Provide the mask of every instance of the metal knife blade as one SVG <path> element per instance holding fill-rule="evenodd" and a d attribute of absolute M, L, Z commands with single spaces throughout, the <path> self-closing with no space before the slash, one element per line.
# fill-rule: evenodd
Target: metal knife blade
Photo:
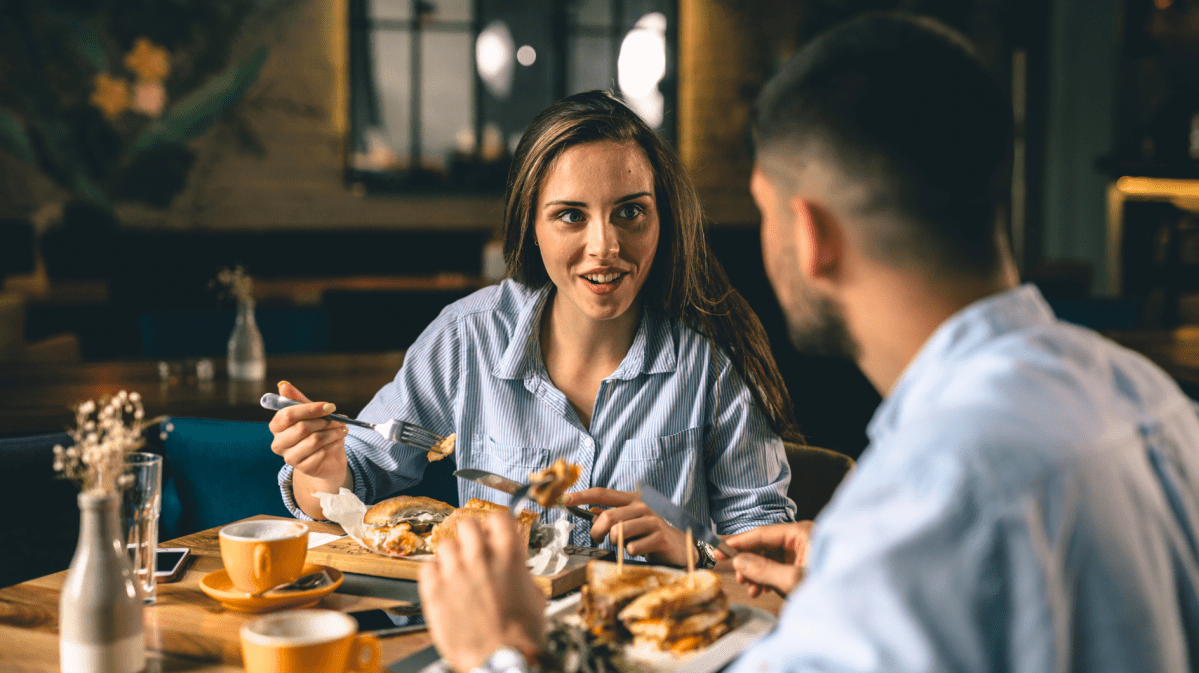
<path fill-rule="evenodd" d="M 638 482 L 637 486 L 642 502 L 656 514 L 668 523 L 680 530 L 691 530 L 694 539 L 703 541 L 717 548 L 729 558 L 737 555 L 738 551 L 732 548 L 714 533 L 710 527 L 700 522 L 680 507 L 674 504 L 664 495 L 643 482 Z"/>
<path fill-rule="evenodd" d="M 480 484 L 511 495 L 525 485 L 497 474 L 482 470 L 467 468 L 454 471 L 454 476 Z M 593 521 L 596 515 L 585 509 L 573 506 L 556 506 L 586 521 Z"/>

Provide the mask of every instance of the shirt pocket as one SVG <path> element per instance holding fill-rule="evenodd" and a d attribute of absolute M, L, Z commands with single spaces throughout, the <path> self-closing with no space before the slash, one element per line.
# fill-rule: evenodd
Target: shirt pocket
<path fill-rule="evenodd" d="M 675 493 L 681 484 L 686 484 L 683 490 L 689 490 L 697 479 L 695 473 L 703 438 L 703 427 L 696 427 L 663 437 L 627 440 L 622 447 L 610 487 L 622 491 L 636 491 L 637 482 L 642 481 L 667 494 Z"/>
<path fill-rule="evenodd" d="M 485 470 L 505 477 L 521 483 L 527 483 L 530 473 L 548 467 L 550 460 L 550 453 L 548 448 L 531 447 L 500 444 L 488 435 L 479 433 L 472 438 L 472 453 L 469 467 Z"/>

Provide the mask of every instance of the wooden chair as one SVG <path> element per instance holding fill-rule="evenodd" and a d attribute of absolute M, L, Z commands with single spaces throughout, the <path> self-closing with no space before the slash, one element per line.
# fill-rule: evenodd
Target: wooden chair
<path fill-rule="evenodd" d="M 853 466 L 854 460 L 843 454 L 826 449 L 793 443 L 784 442 L 785 452 L 791 471 L 791 482 L 787 494 L 797 505 L 797 520 L 813 520 L 823 507 L 828 503 L 836 489 Z"/>

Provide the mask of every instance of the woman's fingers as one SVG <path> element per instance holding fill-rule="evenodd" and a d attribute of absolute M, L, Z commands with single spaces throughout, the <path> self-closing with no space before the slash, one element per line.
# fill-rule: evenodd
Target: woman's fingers
<path fill-rule="evenodd" d="M 279 395 L 286 398 L 305 403 L 311 402 L 301 391 L 288 381 L 281 381 L 277 384 L 279 392 Z"/>

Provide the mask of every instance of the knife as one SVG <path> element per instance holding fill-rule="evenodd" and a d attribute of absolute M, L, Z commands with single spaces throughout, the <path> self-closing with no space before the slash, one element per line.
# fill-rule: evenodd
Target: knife
<path fill-rule="evenodd" d="M 642 502 L 666 522 L 683 531 L 690 530 L 694 539 L 702 541 L 715 547 L 729 558 L 736 556 L 739 552 L 731 547 L 713 532 L 710 527 L 700 522 L 680 507 L 674 504 L 664 495 L 643 482 L 638 482 L 637 486 Z"/>
<path fill-rule="evenodd" d="M 453 472 L 454 476 L 492 488 L 511 495 L 525 485 L 491 472 L 476 469 L 464 468 Z M 557 505 L 556 508 L 562 509 L 578 517 L 592 522 L 597 516 L 588 510 L 574 506 Z"/>

